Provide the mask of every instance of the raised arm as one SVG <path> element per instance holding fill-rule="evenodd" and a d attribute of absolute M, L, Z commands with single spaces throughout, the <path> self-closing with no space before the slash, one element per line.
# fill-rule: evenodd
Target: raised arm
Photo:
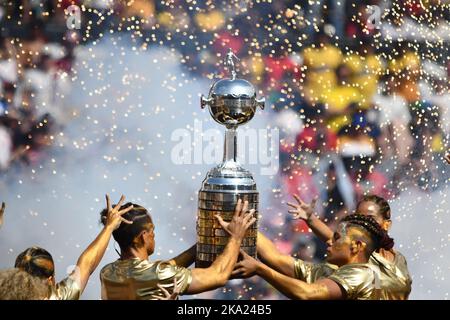
<path fill-rule="evenodd" d="M 287 211 L 292 214 L 295 219 L 301 219 L 305 221 L 309 227 L 313 232 L 320 239 L 325 242 L 332 238 L 333 234 L 332 230 L 323 222 L 318 218 L 314 211 L 317 198 L 316 198 L 309 204 L 302 201 L 297 195 L 293 195 L 297 203 L 289 203 L 287 204 L 294 209 Z"/>
<path fill-rule="evenodd" d="M 82 293 L 87 283 L 90 276 L 94 271 L 100 262 L 105 252 L 110 240 L 113 231 L 119 227 L 122 222 L 130 224 L 133 223 L 121 217 L 123 214 L 131 210 L 134 206 L 130 206 L 123 210 L 119 210 L 126 197 L 122 196 L 118 204 L 113 208 L 111 206 L 109 196 L 106 194 L 106 199 L 108 211 L 106 218 L 106 223 L 103 229 L 91 244 L 86 248 L 77 261 L 77 267 L 75 271 L 71 276 L 75 278 L 80 288 L 80 294 Z"/>
<path fill-rule="evenodd" d="M 225 222 L 220 216 L 216 216 L 216 217 L 221 225 L 230 235 L 229 241 L 222 254 L 217 257 L 210 267 L 206 268 L 196 268 L 192 270 L 192 281 L 186 292 L 188 294 L 194 294 L 218 288 L 225 285 L 230 276 L 238 257 L 241 243 L 246 231 L 256 220 L 254 216 L 255 209 L 250 210 L 247 214 L 248 206 L 247 200 L 243 205 L 241 200 L 238 200 L 235 211 L 234 217 L 230 223 Z"/>
<path fill-rule="evenodd" d="M 307 222 L 308 225 L 315 235 L 319 237 L 323 242 L 325 242 L 332 238 L 333 234 L 332 230 L 322 221 L 315 215 L 314 216 L 313 214 Z"/>
<path fill-rule="evenodd" d="M 244 252 L 241 252 L 243 259 L 237 264 L 237 268 L 233 273 L 237 275 L 242 273 L 246 273 L 250 275 L 258 275 L 287 297 L 292 299 L 309 300 L 328 300 L 341 299 L 345 298 L 345 293 L 336 282 L 329 279 L 323 279 L 311 284 L 305 282 L 285 275 L 280 273 L 275 270 L 251 257 Z"/>
<path fill-rule="evenodd" d="M 172 259 L 168 261 L 171 265 L 175 265 L 185 267 L 187 268 L 195 262 L 196 254 L 196 244 L 195 244 L 188 249 Z"/>
<path fill-rule="evenodd" d="M 282 254 L 275 246 L 273 242 L 263 235 L 262 233 L 258 232 L 257 249 L 259 259 L 272 268 L 277 271 L 281 273 L 290 277 L 295 277 L 295 272 L 294 265 L 295 259 L 289 255 Z"/>

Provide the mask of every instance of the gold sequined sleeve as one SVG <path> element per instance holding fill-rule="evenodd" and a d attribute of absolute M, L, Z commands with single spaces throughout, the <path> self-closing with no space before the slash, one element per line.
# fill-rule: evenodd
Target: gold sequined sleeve
<path fill-rule="evenodd" d="M 192 279 L 192 275 L 190 270 L 186 268 L 174 265 L 167 262 L 159 262 L 156 269 L 157 276 L 158 280 L 158 284 L 170 292 L 172 292 L 174 288 L 174 279 L 177 278 L 177 285 L 182 287 L 181 288 L 180 294 L 185 293 L 191 283 Z M 158 289 L 158 295 L 164 295 Z"/>
<path fill-rule="evenodd" d="M 300 280 L 308 282 L 307 279 L 310 278 L 312 269 L 312 264 L 299 259 L 296 259 L 294 263 L 294 267 L 295 277 Z"/>
<path fill-rule="evenodd" d="M 375 283 L 374 274 L 371 268 L 367 266 L 363 265 L 353 265 L 349 264 L 341 267 L 328 277 L 330 279 L 334 281 L 342 287 L 346 293 L 346 299 L 362 299 L 369 300 L 374 298 L 375 288 Z"/>
<path fill-rule="evenodd" d="M 326 277 L 332 274 L 336 268 L 335 266 L 328 264 L 324 264 L 322 263 L 318 264 L 302 261 L 304 260 L 296 259 L 294 263 L 294 268 L 295 278 L 304 281 L 308 283 L 312 283 L 318 280 L 318 279 Z"/>
<path fill-rule="evenodd" d="M 73 278 L 69 276 L 63 280 L 58 283 L 52 291 L 52 293 L 50 299 L 59 300 L 77 300 L 80 298 L 81 290 L 78 284 Z"/>

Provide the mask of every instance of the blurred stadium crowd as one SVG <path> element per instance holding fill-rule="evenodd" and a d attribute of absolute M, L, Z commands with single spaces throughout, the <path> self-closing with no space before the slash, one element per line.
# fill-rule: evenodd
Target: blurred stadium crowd
<path fill-rule="evenodd" d="M 240 60 L 240 74 L 258 87 L 269 100 L 273 123 L 281 129 L 280 154 L 281 167 L 277 181 L 281 200 L 296 192 L 307 203 L 319 196 L 318 214 L 330 224 L 354 208 L 357 198 L 369 192 L 391 199 L 410 186 L 417 186 L 429 192 L 444 186 L 449 177 L 442 174 L 442 156 L 447 150 L 450 125 L 449 57 L 450 19 L 449 1 L 427 0 L 358 1 L 354 0 L 322 1 L 153 1 L 149 0 L 117 1 L 22 0 L 18 1 L 1 1 L 0 14 L 1 37 L 0 42 L 0 171 L 38 163 L 45 158 L 47 149 L 71 117 L 71 112 L 64 99 L 70 92 L 77 46 L 97 40 L 106 34 L 120 32 L 130 34 L 134 42 L 144 47 L 165 45 L 181 53 L 182 62 L 194 77 L 214 77 L 225 52 L 231 47 Z M 290 220 L 283 207 L 280 215 L 264 218 L 269 238 L 277 239 L 278 248 L 307 260 L 321 261 L 325 252 L 324 245 L 311 236 L 304 222 Z M 237 279 L 215 298 L 279 298 L 269 286 L 256 279 L 243 283 Z M 80 5 L 82 14 L 81 30 L 67 30 L 65 10 L 71 4 Z M 380 21 L 374 13 L 377 7 L 381 11 Z"/>

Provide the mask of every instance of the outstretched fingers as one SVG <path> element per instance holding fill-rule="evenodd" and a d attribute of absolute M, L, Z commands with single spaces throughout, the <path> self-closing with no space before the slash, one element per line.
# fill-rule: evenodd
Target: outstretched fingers
<path fill-rule="evenodd" d="M 293 194 L 293 196 L 300 205 L 305 205 L 305 204 L 300 198 L 297 194 Z"/>
<path fill-rule="evenodd" d="M 245 224 L 245 229 L 247 229 L 256 222 L 256 218 L 254 217 L 252 217 L 252 218 L 249 222 Z"/>
<path fill-rule="evenodd" d="M 221 225 L 224 230 L 228 231 L 228 223 L 224 221 L 222 217 L 219 215 L 215 215 L 215 217 L 218 221 L 220 225 Z"/>
<path fill-rule="evenodd" d="M 122 195 L 119 201 L 119 203 L 117 203 L 117 204 L 114 208 L 115 211 L 118 211 L 121 207 L 125 199 L 125 197 L 126 196 Z"/>
<path fill-rule="evenodd" d="M 133 205 L 130 205 L 130 206 L 124 209 L 119 211 L 118 214 L 121 215 L 122 215 L 132 210 L 133 209 Z"/>
<path fill-rule="evenodd" d="M 163 292 L 166 297 L 169 297 L 170 295 L 170 294 L 164 287 L 159 284 L 157 284 L 157 287 Z"/>
<path fill-rule="evenodd" d="M 287 205 L 293 208 L 298 208 L 299 204 L 295 204 L 290 202 L 287 202 Z"/>
<path fill-rule="evenodd" d="M 318 200 L 318 199 L 317 195 L 316 197 L 314 197 L 312 201 L 310 206 L 311 206 L 312 209 L 314 209 Z"/>
<path fill-rule="evenodd" d="M 240 199 L 238 199 L 235 209 L 234 215 L 235 217 L 239 217 L 240 214 L 242 209 L 242 200 Z"/>
<path fill-rule="evenodd" d="M 247 213 L 248 211 L 249 203 L 248 201 L 244 201 L 241 211 L 240 215 L 241 217 Z"/>
<path fill-rule="evenodd" d="M 244 223 L 248 222 L 254 215 L 255 211 L 255 209 L 251 209 L 249 212 L 244 215 L 243 219 Z"/>
<path fill-rule="evenodd" d="M 245 269 L 243 268 L 237 268 L 239 269 L 234 269 L 231 274 L 231 276 L 238 276 L 242 275 L 245 271 Z"/>
<path fill-rule="evenodd" d="M 177 283 L 177 279 L 175 276 L 173 283 L 173 290 L 171 294 L 169 291 L 159 284 L 157 284 L 157 287 L 161 290 L 164 295 L 163 297 L 159 296 L 160 295 L 155 295 L 154 298 L 158 300 L 173 300 L 177 299 L 181 291 L 181 283 L 179 286 Z"/>
<path fill-rule="evenodd" d="M 179 295 L 181 292 L 181 284 L 177 284 L 177 280 L 178 280 L 175 276 L 174 281 L 174 289 L 172 295 Z"/>
<path fill-rule="evenodd" d="M 122 217 L 121 216 L 121 221 L 127 224 L 131 224 L 134 222 L 129 220 L 128 220 Z"/>
<path fill-rule="evenodd" d="M 255 210 L 256 209 L 252 209 L 244 216 L 243 221 L 243 223 L 246 229 L 252 225 L 256 220 L 255 216 L 254 218 Z"/>
<path fill-rule="evenodd" d="M 107 210 L 109 213 L 112 209 L 109 195 L 107 194 L 105 196 L 106 198 Z"/>
<path fill-rule="evenodd" d="M 246 257 L 250 257 L 249 256 L 241 247 L 240 252 L 240 253 L 245 260 Z"/>

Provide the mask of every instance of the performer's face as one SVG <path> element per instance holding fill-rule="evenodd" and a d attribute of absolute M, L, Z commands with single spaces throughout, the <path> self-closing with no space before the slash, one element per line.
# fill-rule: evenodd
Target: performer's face
<path fill-rule="evenodd" d="M 360 235 L 361 232 L 356 228 L 349 226 L 345 222 L 339 224 L 333 236 L 333 238 L 327 241 L 328 248 L 327 249 L 327 262 L 340 266 L 350 263 L 352 259 L 355 255 L 358 255 L 360 251 L 364 249 L 365 244 L 358 243 L 352 239 L 357 239 Z"/>
<path fill-rule="evenodd" d="M 370 216 L 375 219 L 376 222 L 386 231 L 390 230 L 391 225 L 391 221 L 389 220 L 385 220 L 381 214 L 380 213 L 380 207 L 375 203 L 371 201 L 364 201 L 360 203 L 356 209 L 356 214 L 361 214 L 366 216 Z"/>

